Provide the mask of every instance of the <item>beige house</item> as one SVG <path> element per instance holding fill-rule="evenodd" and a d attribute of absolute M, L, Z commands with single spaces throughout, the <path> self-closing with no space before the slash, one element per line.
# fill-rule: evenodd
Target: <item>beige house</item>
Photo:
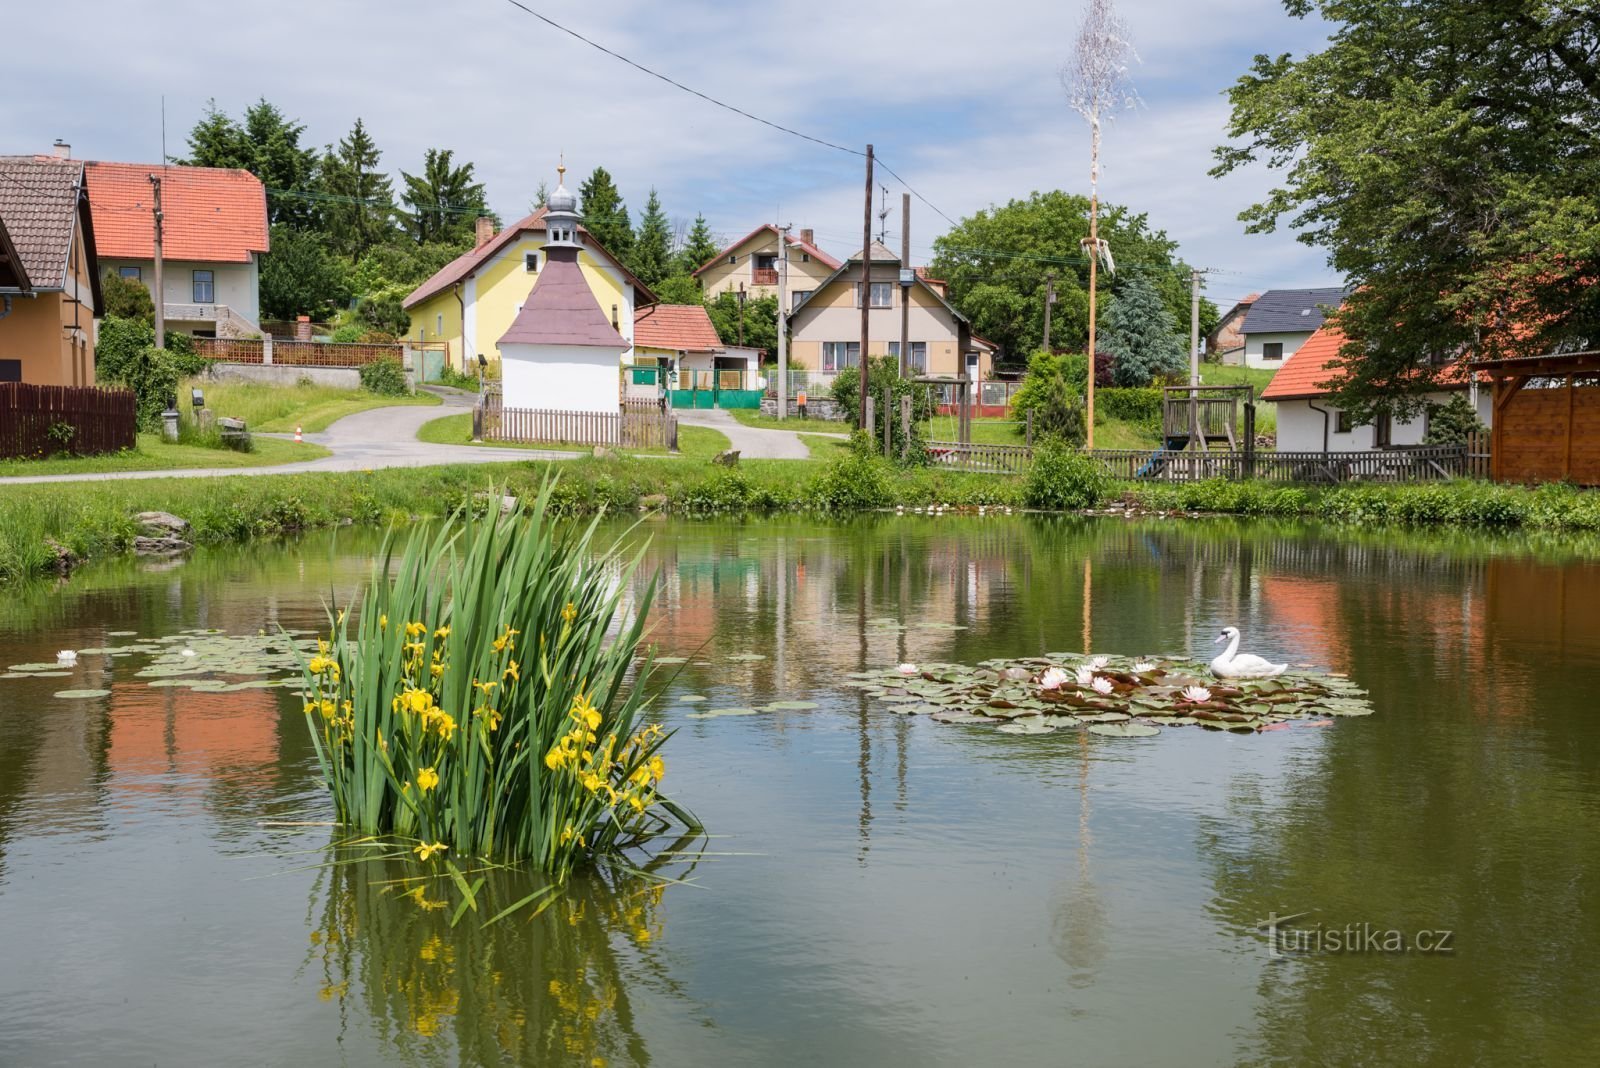
<path fill-rule="evenodd" d="M 871 268 L 868 280 L 868 356 L 899 355 L 902 303 L 909 301 L 908 333 L 909 367 L 913 373 L 944 377 L 966 374 L 978 382 L 991 377 L 997 346 L 971 333 L 969 321 L 947 301 L 942 283 L 913 268 L 902 274 L 900 258 L 879 242 L 871 245 Z M 788 317 L 790 367 L 829 375 L 859 366 L 862 259 L 859 253 L 818 283 L 817 290 L 799 304 Z"/>
<path fill-rule="evenodd" d="M 766 223 L 728 246 L 693 273 L 700 280 L 706 299 L 712 299 L 727 291 L 738 292 L 742 284 L 749 297 L 775 295 L 779 280 L 779 227 Z M 789 296 L 787 311 L 793 310 L 842 264 L 815 245 L 813 230 L 803 229 L 797 236 L 789 235 L 787 291 Z"/>
<path fill-rule="evenodd" d="M 23 156 L 0 158 L 0 382 L 79 387 L 94 385 L 93 326 L 101 301 L 95 237 L 82 163 L 64 159 Z"/>

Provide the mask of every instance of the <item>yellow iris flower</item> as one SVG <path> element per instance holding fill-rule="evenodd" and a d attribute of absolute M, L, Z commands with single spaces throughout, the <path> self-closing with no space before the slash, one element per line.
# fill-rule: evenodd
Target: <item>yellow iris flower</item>
<path fill-rule="evenodd" d="M 436 853 L 441 853 L 447 850 L 447 845 L 441 842 L 436 842 L 430 845 L 425 843 L 413 848 L 413 852 L 417 854 L 422 861 L 426 862 Z M 417 900 L 421 901 L 421 896 L 419 892 Z"/>
<path fill-rule="evenodd" d="M 425 793 L 438 785 L 440 779 L 435 768 L 429 767 L 419 771 L 417 777 L 417 783 L 419 790 Z"/>

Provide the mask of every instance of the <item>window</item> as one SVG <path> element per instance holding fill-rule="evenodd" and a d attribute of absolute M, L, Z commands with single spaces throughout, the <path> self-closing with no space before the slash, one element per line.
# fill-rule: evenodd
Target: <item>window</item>
<path fill-rule="evenodd" d="M 1262 351 L 1262 360 L 1280 361 L 1283 357 L 1283 343 L 1264 343 Z"/>
<path fill-rule="evenodd" d="M 210 304 L 215 302 L 214 277 L 214 272 L 210 270 L 192 270 L 192 298 L 195 303 L 202 304 Z"/>
<path fill-rule="evenodd" d="M 1340 433 L 1350 433 L 1354 428 L 1353 418 L 1350 413 L 1345 411 L 1336 411 L 1335 432 Z"/>
<path fill-rule="evenodd" d="M 893 284 L 889 282 L 870 282 L 870 308 L 891 308 Z M 861 294 L 861 285 L 856 283 L 856 307 L 860 308 Z"/>
<path fill-rule="evenodd" d="M 118 271 L 120 277 L 137 281 L 142 281 L 141 267 L 137 266 L 121 266 Z"/>
<path fill-rule="evenodd" d="M 839 371 L 859 366 L 860 342 L 823 342 L 822 371 Z"/>
<path fill-rule="evenodd" d="M 21 382 L 21 359 L 0 359 L 0 382 Z"/>
<path fill-rule="evenodd" d="M 737 255 L 732 254 L 728 256 L 727 263 L 732 265 L 737 263 Z"/>
<path fill-rule="evenodd" d="M 813 290 L 797 290 L 793 292 L 793 296 L 791 308 L 794 309 L 799 307 L 801 303 L 805 300 L 812 294 Z"/>
<path fill-rule="evenodd" d="M 443 337 L 442 318 L 442 313 L 436 314 L 436 337 Z"/>
<path fill-rule="evenodd" d="M 777 256 L 774 254 L 756 254 L 754 257 L 754 266 L 756 270 L 775 270 L 777 265 Z"/>
<path fill-rule="evenodd" d="M 808 253 L 801 253 L 801 262 L 806 263 L 810 263 L 810 257 Z"/>
<path fill-rule="evenodd" d="M 525 271 L 529 273 L 537 272 L 538 268 L 538 252 L 534 251 L 529 251 L 524 254 Z"/>
<path fill-rule="evenodd" d="M 1373 448 L 1389 448 L 1392 444 L 1392 418 L 1388 412 L 1379 414 L 1374 424 L 1374 435 Z"/>
<path fill-rule="evenodd" d="M 927 367 L 927 342 L 910 342 L 908 369 L 914 372 L 926 373 Z M 897 360 L 899 356 L 899 342 L 892 341 L 888 343 L 888 354 Z"/>

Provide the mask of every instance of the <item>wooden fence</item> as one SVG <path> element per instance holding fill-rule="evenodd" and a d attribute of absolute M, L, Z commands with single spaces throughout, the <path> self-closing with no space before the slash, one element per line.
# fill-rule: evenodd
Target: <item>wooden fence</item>
<path fill-rule="evenodd" d="M 87 387 L 63 387 L 16 383 L 0 383 L 0 458 L 37 458 L 57 453 L 88 455 L 131 449 L 136 445 L 136 406 L 134 394 L 128 390 Z M 71 427 L 70 435 L 63 430 L 56 427 Z"/>
<path fill-rule="evenodd" d="M 473 411 L 473 437 L 481 441 L 526 444 L 613 446 L 627 448 L 664 448 L 676 452 L 678 447 L 678 429 L 676 417 L 655 403 L 625 406 L 614 412 L 591 412 L 506 408 L 498 404 L 498 394 L 486 397 Z"/>
<path fill-rule="evenodd" d="M 1024 446 L 980 444 L 965 444 L 952 442 L 926 441 L 925 446 L 932 464 L 970 471 L 1006 474 L 1022 474 L 1032 461 L 1032 449 Z"/>
<path fill-rule="evenodd" d="M 196 354 L 209 359 L 238 363 L 312 367 L 359 368 L 386 358 L 403 363 L 405 349 L 402 344 L 375 344 L 275 339 L 270 342 L 259 339 L 194 338 Z"/>

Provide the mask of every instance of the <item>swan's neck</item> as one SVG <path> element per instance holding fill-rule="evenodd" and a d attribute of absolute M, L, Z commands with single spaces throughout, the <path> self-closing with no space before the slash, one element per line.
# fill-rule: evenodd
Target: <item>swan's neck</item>
<path fill-rule="evenodd" d="M 1221 658 L 1224 662 L 1229 662 L 1233 661 L 1237 652 L 1240 641 L 1240 635 L 1236 632 L 1230 640 Z"/>

